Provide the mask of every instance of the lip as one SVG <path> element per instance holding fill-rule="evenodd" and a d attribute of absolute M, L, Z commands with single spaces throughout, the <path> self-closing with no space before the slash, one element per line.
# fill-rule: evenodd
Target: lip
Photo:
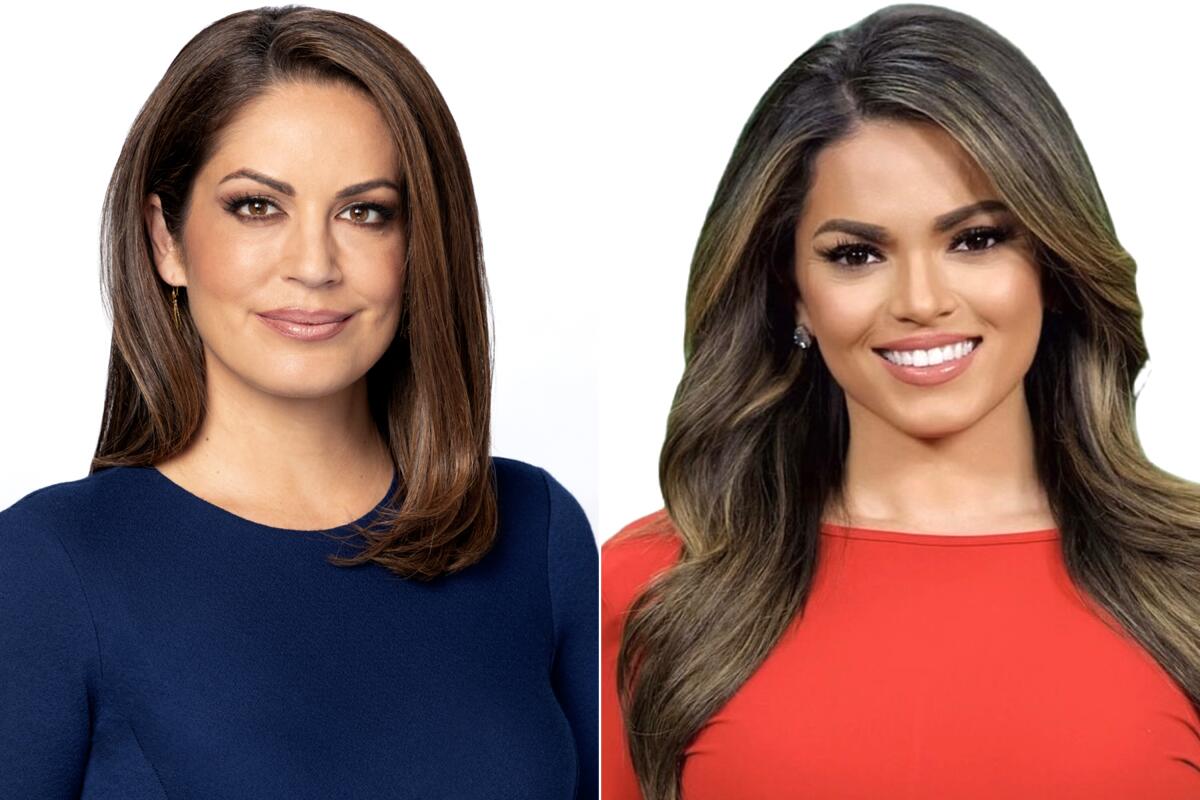
<path fill-rule="evenodd" d="M 981 337 L 968 337 L 978 340 L 970 353 L 962 358 L 940 364 L 921 367 L 897 365 L 888 360 L 882 353 L 876 353 L 884 366 L 896 378 L 911 385 L 926 386 L 938 385 L 949 381 L 961 375 L 971 364 L 982 345 Z M 889 348 L 888 349 L 913 349 L 911 348 Z"/>
<path fill-rule="evenodd" d="M 335 312 L 302 312 L 298 313 L 294 310 L 286 310 L 286 315 L 283 319 L 275 312 L 260 313 L 255 315 L 268 327 L 289 338 L 302 341 L 319 341 L 333 338 L 346 327 L 353 314 L 346 315 Z M 302 317 L 306 314 L 311 318 L 321 319 L 322 314 L 327 321 L 308 322 L 294 321 L 292 317 Z"/>
<path fill-rule="evenodd" d="M 872 349 L 905 350 L 929 349 L 955 343 L 969 339 L 981 339 L 982 337 L 973 334 L 944 332 L 917 334 L 877 345 Z"/>
<path fill-rule="evenodd" d="M 328 309 L 320 309 L 310 310 L 294 307 L 281 308 L 259 313 L 260 316 L 276 320 L 300 324 L 315 325 L 342 321 L 350 317 L 353 312 L 345 312 Z"/>

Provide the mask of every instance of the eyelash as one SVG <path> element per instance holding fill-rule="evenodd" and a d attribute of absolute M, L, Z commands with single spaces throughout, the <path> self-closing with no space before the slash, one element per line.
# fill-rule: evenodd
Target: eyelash
<path fill-rule="evenodd" d="M 849 240 L 840 240 L 831 247 L 818 250 L 818 254 L 825 260 L 835 264 L 844 270 L 853 271 L 864 269 L 870 265 L 869 263 L 855 264 L 838 264 L 839 259 L 849 254 L 862 252 L 879 257 L 879 251 L 872 246 Z M 1013 226 L 983 226 L 967 229 L 960 234 L 952 241 L 956 245 L 975 237 L 985 237 L 996 239 L 993 246 L 964 251 L 977 253 L 992 250 L 1013 237 L 1014 231 Z"/>
<path fill-rule="evenodd" d="M 238 213 L 238 209 L 249 202 L 258 201 L 277 207 L 275 203 L 265 196 L 252 194 L 243 194 L 227 199 L 224 204 L 225 210 L 242 221 L 247 221 L 252 224 L 264 222 L 277 215 L 273 214 L 263 215 L 244 215 Z M 355 222 L 351 220 L 352 224 L 364 227 L 381 227 L 395 218 L 397 213 L 396 209 L 376 203 L 360 202 L 349 205 L 346 209 L 363 208 L 378 212 L 381 218 L 379 222 Z"/>

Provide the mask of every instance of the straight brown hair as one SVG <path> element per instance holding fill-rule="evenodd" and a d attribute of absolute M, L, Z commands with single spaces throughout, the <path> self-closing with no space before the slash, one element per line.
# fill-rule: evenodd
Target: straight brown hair
<path fill-rule="evenodd" d="M 375 525 L 354 530 L 365 542 L 358 554 L 329 560 L 343 567 L 373 561 L 405 577 L 430 578 L 460 570 L 482 558 L 494 541 L 497 511 L 490 457 L 491 365 L 487 319 L 487 293 L 475 196 L 459 133 L 443 97 L 423 67 L 404 46 L 379 28 L 346 13 L 289 5 L 231 13 L 202 30 L 183 47 L 139 111 L 117 160 L 104 200 L 101 241 L 102 288 L 113 329 L 103 421 L 90 472 L 120 465 L 150 465 L 184 450 L 199 429 L 205 413 L 205 365 L 201 340 L 180 296 L 181 330 L 174 327 L 167 287 L 154 268 L 142 210 L 149 193 L 159 194 L 168 231 L 179 241 L 195 176 L 211 156 L 221 132 L 244 105 L 282 82 L 336 83 L 362 92 L 374 100 L 392 135 L 402 169 L 401 212 L 408 250 L 399 328 L 389 348 L 367 374 L 370 413 L 392 455 L 400 480 Z"/>
<path fill-rule="evenodd" d="M 683 543 L 678 564 L 657 576 L 632 604 L 616 668 L 631 758 L 645 800 L 678 799 L 682 753 L 703 725 L 757 669 L 804 606 L 817 565 L 820 523 L 828 506 L 845 508 L 841 491 L 849 433 L 844 393 L 825 366 L 818 345 L 802 351 L 791 342 L 797 288 L 793 277 L 794 233 L 820 149 L 853 133 L 864 120 L 920 121 L 940 125 L 975 159 L 1036 241 L 1047 297 L 1056 310 L 1044 316 L 1039 346 L 1023 384 L 1034 428 L 1036 465 L 1058 523 L 1067 571 L 1106 622 L 1144 647 L 1200 709 L 1200 487 L 1149 462 L 1136 435 L 1134 381 L 1148 359 L 1135 280 L 1136 263 L 1120 243 L 1092 168 L 1065 109 L 1035 66 L 1007 39 L 968 15 L 931 4 L 890 5 L 821 38 L 784 70 L 763 96 L 743 129 L 708 211 L 692 261 L 687 297 L 684 370 L 670 414 L 660 462 L 660 480 L 672 530 Z"/>

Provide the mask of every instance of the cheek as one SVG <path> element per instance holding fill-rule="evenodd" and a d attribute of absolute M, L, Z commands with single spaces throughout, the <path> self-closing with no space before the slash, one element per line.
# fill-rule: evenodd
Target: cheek
<path fill-rule="evenodd" d="M 822 351 L 834 359 L 838 357 L 837 351 L 842 347 L 859 344 L 868 335 L 879 316 L 880 305 L 886 301 L 884 284 L 878 281 L 876 286 L 865 284 L 828 284 L 809 287 L 806 297 L 806 306 L 814 326 L 821 331 Z"/>
<path fill-rule="evenodd" d="M 343 291 L 348 303 L 360 309 L 361 323 L 358 329 L 362 356 L 369 359 L 376 357 L 394 337 L 398 328 L 406 278 L 405 251 L 403 239 L 390 242 L 382 241 L 371 243 L 372 247 L 359 246 L 353 254 L 347 254 L 342 263 Z"/>
<path fill-rule="evenodd" d="M 1006 267 L 998 267 L 980 275 L 970 288 L 969 300 L 974 314 L 1005 346 L 1001 352 L 1004 362 L 1026 366 L 1032 362 L 1042 327 L 1043 311 L 1040 281 L 1033 264 L 1022 262 Z"/>
<path fill-rule="evenodd" d="M 245 313 L 271 269 L 273 255 L 261 240 L 214 231 L 211 235 L 196 234 L 189 239 L 187 264 L 189 301 L 194 313 L 200 316 L 215 316 L 239 310 Z"/>
<path fill-rule="evenodd" d="M 346 264 L 344 278 L 364 304 L 375 307 L 380 316 L 387 316 L 397 311 L 405 280 L 405 249 L 403 239 L 393 242 L 381 242 L 372 248 L 361 250 L 353 255 L 353 261 Z"/>

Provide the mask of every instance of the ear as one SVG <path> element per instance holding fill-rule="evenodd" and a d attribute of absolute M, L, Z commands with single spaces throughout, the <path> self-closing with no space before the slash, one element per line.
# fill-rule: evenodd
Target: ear
<path fill-rule="evenodd" d="M 143 208 L 143 213 L 147 232 L 151 243 L 152 255 L 156 269 L 163 281 L 172 286 L 187 286 L 187 277 L 183 262 L 179 255 L 179 246 L 168 230 L 165 220 L 160 199 L 157 194 L 151 193 L 146 199 Z"/>
<path fill-rule="evenodd" d="M 807 309 L 803 301 L 798 298 L 795 305 L 795 314 L 794 316 L 796 325 L 804 325 L 811 333 L 812 329 L 808 315 Z"/>

